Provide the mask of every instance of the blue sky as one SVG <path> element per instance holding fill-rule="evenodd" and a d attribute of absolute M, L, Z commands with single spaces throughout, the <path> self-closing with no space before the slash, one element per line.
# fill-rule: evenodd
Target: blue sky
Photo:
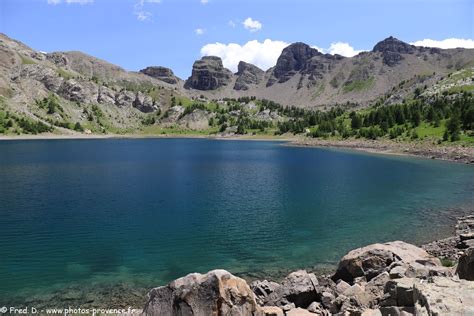
<path fill-rule="evenodd" d="M 204 54 L 217 54 L 223 57 L 225 65 L 233 70 L 239 59 L 246 59 L 264 68 L 272 65 L 284 46 L 292 42 L 301 41 L 317 47 L 326 52 L 352 55 L 361 50 L 369 50 L 379 41 L 391 35 L 407 42 L 415 42 L 431 38 L 430 46 L 453 46 L 474 47 L 474 2 L 469 0 L 364 0 L 360 1 L 338 0 L 206 0 L 0 0 L 0 31 L 27 44 L 35 49 L 48 52 L 62 50 L 79 50 L 106 60 L 130 70 L 138 70 L 150 65 L 163 65 L 171 68 L 182 78 L 189 76 L 193 62 Z M 451 42 L 443 41 L 452 38 Z"/>

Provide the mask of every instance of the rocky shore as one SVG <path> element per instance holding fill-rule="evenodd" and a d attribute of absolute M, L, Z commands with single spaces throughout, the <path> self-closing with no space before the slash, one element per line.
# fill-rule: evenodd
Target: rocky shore
<path fill-rule="evenodd" d="M 454 146 L 446 146 L 419 141 L 415 142 L 399 142 L 387 140 L 374 140 L 360 139 L 338 140 L 334 140 L 310 138 L 300 138 L 289 143 L 296 146 L 321 147 L 328 147 L 348 149 L 382 154 L 403 155 L 409 155 L 432 159 L 444 160 L 470 164 L 474 164 L 474 147 Z"/>
<path fill-rule="evenodd" d="M 455 236 L 427 244 L 421 248 L 401 241 L 375 244 L 352 250 L 342 258 L 334 274 L 319 276 L 302 270 L 291 273 L 279 283 L 266 280 L 258 280 L 249 284 L 244 280 L 224 270 L 216 270 L 203 274 L 194 273 L 173 281 L 167 285 L 152 289 L 148 294 L 147 302 L 143 310 L 144 315 L 191 315 L 198 316 L 217 315 L 242 316 L 246 315 L 261 316 L 361 315 L 365 316 L 388 315 L 474 315 L 474 214 L 459 219 Z"/>

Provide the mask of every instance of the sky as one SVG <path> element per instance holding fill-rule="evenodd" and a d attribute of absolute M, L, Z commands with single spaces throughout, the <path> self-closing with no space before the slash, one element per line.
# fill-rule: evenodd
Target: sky
<path fill-rule="evenodd" d="M 391 35 L 409 43 L 446 48 L 455 47 L 474 48 L 474 1 L 468 0 L 245 0 L 0 0 L 0 32 L 18 40 L 37 50 L 46 52 L 78 50 L 118 65 L 128 70 L 137 71 L 148 66 L 157 65 L 169 67 L 179 76 L 185 79 L 190 75 L 194 61 L 204 55 L 216 55 L 221 57 L 226 67 L 235 71 L 240 60 L 253 63 L 265 70 L 274 65 L 283 48 L 294 42 L 304 42 L 323 52 L 352 56 L 363 50 L 371 50 L 376 43 Z"/>

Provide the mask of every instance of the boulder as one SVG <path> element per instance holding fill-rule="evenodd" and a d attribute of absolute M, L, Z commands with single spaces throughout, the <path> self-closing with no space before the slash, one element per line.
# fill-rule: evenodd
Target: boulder
<path fill-rule="evenodd" d="M 167 315 L 171 316 L 192 315 L 198 316 L 203 315 L 227 315 L 231 316 L 254 315 L 262 315 L 262 311 L 257 304 L 253 293 L 250 288 L 244 280 L 235 276 L 224 270 L 214 270 L 204 274 L 194 273 L 173 281 L 167 285 L 153 289 L 149 292 L 147 302 L 143 311 L 145 315 Z"/>
<path fill-rule="evenodd" d="M 98 95 L 98 90 L 95 84 L 88 82 L 80 82 L 74 79 L 70 79 L 65 81 L 64 81 L 58 90 L 58 94 L 59 94 L 66 99 L 71 101 L 83 103 L 96 103 Z"/>
<path fill-rule="evenodd" d="M 336 281 L 340 279 L 350 283 L 357 277 L 364 277 L 369 281 L 376 276 L 386 271 L 390 271 L 393 266 L 405 263 L 418 262 L 428 265 L 435 266 L 441 266 L 439 259 L 433 257 L 424 250 L 413 245 L 400 241 L 395 241 L 382 244 L 374 244 L 353 250 L 344 256 L 339 263 L 337 270 L 332 278 Z"/>
<path fill-rule="evenodd" d="M 264 316 L 285 316 L 283 311 L 281 308 L 274 306 L 264 306 L 261 308 Z"/>
<path fill-rule="evenodd" d="M 467 280 L 474 281 L 474 248 L 469 248 L 460 256 L 456 271 L 456 274 L 458 274 L 459 278 Z"/>
<path fill-rule="evenodd" d="M 315 314 L 308 311 L 308 310 L 301 308 L 294 308 L 296 309 L 292 309 L 287 312 L 286 311 L 286 316 L 315 316 Z"/>
<path fill-rule="evenodd" d="M 420 281 L 413 278 L 402 278 L 393 280 L 387 282 L 384 289 L 385 294 L 384 299 L 380 304 L 382 306 L 414 306 L 413 291 L 413 287 L 415 283 Z"/>
<path fill-rule="evenodd" d="M 194 130 L 204 130 L 208 128 L 209 128 L 209 119 L 214 116 L 214 114 L 208 111 L 199 109 L 197 109 L 192 112 L 188 114 L 187 114 L 179 120 L 179 124 L 189 129 Z"/>
<path fill-rule="evenodd" d="M 312 302 L 307 308 L 307 310 L 314 314 L 323 316 L 330 315 L 329 311 L 325 309 L 324 308 L 319 302 Z"/>
<path fill-rule="evenodd" d="M 281 285 L 274 288 L 272 293 L 268 294 L 268 296 L 259 296 L 259 299 L 266 305 L 270 305 L 283 306 L 289 303 L 293 303 L 297 307 L 306 307 L 318 298 L 317 288 L 318 286 L 318 281 L 313 273 L 307 273 L 304 269 L 290 274 L 282 281 Z"/>
<path fill-rule="evenodd" d="M 98 90 L 98 93 L 97 102 L 103 104 L 115 104 L 115 92 L 109 88 L 104 86 L 100 86 Z"/>
<path fill-rule="evenodd" d="M 192 74 L 188 79 L 185 84 L 185 88 L 191 89 L 204 90 L 214 90 L 226 85 L 231 81 L 232 75 L 231 71 L 223 67 L 221 58 L 214 56 L 205 56 L 200 60 L 196 61 L 193 65 Z"/>
<path fill-rule="evenodd" d="M 250 286 L 256 296 L 256 299 L 259 304 L 262 305 L 269 301 L 268 296 L 281 286 L 281 285 L 275 282 L 273 282 L 265 280 L 261 281 L 258 280 L 251 283 Z"/>
<path fill-rule="evenodd" d="M 430 282 L 418 282 L 414 284 L 413 291 L 413 297 L 415 304 L 415 315 L 474 315 L 474 282 L 444 277 L 433 277 Z"/>

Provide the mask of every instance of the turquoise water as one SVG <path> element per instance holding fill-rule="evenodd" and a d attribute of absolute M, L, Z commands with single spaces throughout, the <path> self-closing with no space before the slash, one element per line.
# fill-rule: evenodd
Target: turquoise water
<path fill-rule="evenodd" d="M 474 204 L 474 166 L 404 157 L 392 157 L 313 148 L 300 148 L 284 146 L 277 142 L 204 140 L 200 139 L 144 139 L 140 140 L 84 140 L 0 141 L 0 299 L 25 292 L 92 282 L 141 282 L 147 286 L 156 286 L 191 272 L 203 272 L 216 268 L 223 268 L 240 275 L 267 275 L 298 268 L 334 265 L 347 250 L 373 242 L 400 240 L 420 243 L 450 233 L 454 218 Z"/>

